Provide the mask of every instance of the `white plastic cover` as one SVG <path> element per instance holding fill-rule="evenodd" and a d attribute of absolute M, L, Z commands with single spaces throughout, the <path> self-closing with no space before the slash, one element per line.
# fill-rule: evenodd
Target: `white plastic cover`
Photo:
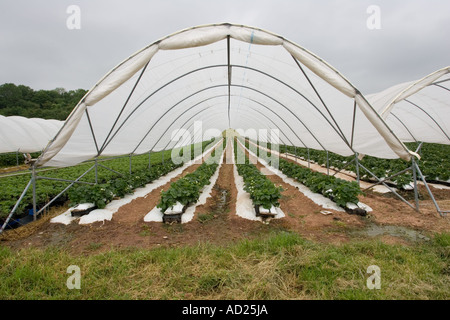
<path fill-rule="evenodd" d="M 218 24 L 195 27 L 177 32 L 153 43 L 129 57 L 112 70 L 95 85 L 80 102 L 66 121 L 63 128 L 38 161 L 38 165 L 67 166 L 101 155 L 137 154 L 171 148 L 177 143 L 182 145 L 200 141 L 210 136 L 217 136 L 222 131 L 229 128 L 248 130 L 279 128 L 281 143 L 317 149 L 324 149 L 343 155 L 352 155 L 354 151 L 379 157 L 410 159 L 410 152 L 394 134 L 357 89 L 335 69 L 312 53 L 298 45 L 280 36 L 257 28 L 227 24 Z"/>
<path fill-rule="evenodd" d="M 366 96 L 375 109 L 381 114 L 389 126 L 402 141 L 407 142 L 421 141 L 425 142 L 445 144 L 450 144 L 450 66 L 436 71 L 425 77 L 419 80 L 396 85 L 378 93 Z"/>
<path fill-rule="evenodd" d="M 27 118 L 19 116 L 11 116 L 7 117 L 0 115 L 0 153 L 16 152 L 17 151 L 22 153 L 41 152 L 62 126 L 64 122 L 57 120 L 50 120 L 35 118 Z"/>

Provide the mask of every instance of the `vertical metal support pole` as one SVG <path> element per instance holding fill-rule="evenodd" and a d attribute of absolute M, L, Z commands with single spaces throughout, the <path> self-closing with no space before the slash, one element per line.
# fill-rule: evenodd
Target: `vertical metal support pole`
<path fill-rule="evenodd" d="M 414 163 L 416 169 L 428 192 L 440 216 L 445 216 L 445 215 L 441 210 L 434 197 L 434 196 L 429 188 L 429 187 L 417 163 Z"/>
<path fill-rule="evenodd" d="M 5 221 L 0 229 L 0 234 L 2 233 L 8 224 L 11 218 L 17 209 L 20 203 L 24 197 L 26 193 L 30 187 L 32 183 L 32 179 L 30 179 L 28 183 L 12 210 L 9 214 Z"/>
<path fill-rule="evenodd" d="M 32 188 L 33 202 L 33 221 L 37 220 L 36 219 L 36 211 L 37 213 L 36 206 L 36 177 L 35 166 L 33 163 L 32 168 L 32 184 L 33 190 Z"/>
<path fill-rule="evenodd" d="M 413 157 L 411 161 L 412 163 L 413 182 L 414 184 L 414 197 L 415 199 L 416 211 L 420 212 L 419 211 L 419 207 L 418 190 L 417 180 L 416 169 L 416 163 L 414 157 Z"/>
<path fill-rule="evenodd" d="M 355 153 L 355 162 L 356 166 L 357 182 L 359 187 L 360 185 L 360 179 L 359 164 L 359 160 L 358 158 L 359 154 L 357 153 Z"/>
<path fill-rule="evenodd" d="M 307 154 L 308 168 L 310 168 L 310 152 L 308 147 L 307 149 Z"/>
<path fill-rule="evenodd" d="M 133 173 L 132 172 L 132 156 L 130 153 L 129 158 L 129 174 Z"/>
<path fill-rule="evenodd" d="M 327 175 L 329 175 L 329 153 L 327 149 L 326 153 L 327 157 L 326 161 L 327 169 Z"/>
<path fill-rule="evenodd" d="M 98 169 L 97 156 L 95 159 L 95 184 L 98 184 Z"/>
<path fill-rule="evenodd" d="M 149 151 L 149 166 L 147 167 L 151 168 L 151 151 Z"/>

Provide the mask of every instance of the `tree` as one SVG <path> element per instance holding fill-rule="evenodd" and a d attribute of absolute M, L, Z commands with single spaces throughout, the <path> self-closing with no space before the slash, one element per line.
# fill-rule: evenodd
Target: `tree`
<path fill-rule="evenodd" d="M 67 91 L 66 89 L 59 87 L 52 90 L 40 90 L 36 91 L 29 87 L 22 85 L 17 85 L 10 83 L 6 83 L 0 86 L 0 114 L 7 116 L 17 115 L 30 118 L 35 117 L 49 119 L 65 120 L 75 106 L 80 101 L 87 91 L 83 89 L 79 89 Z"/>

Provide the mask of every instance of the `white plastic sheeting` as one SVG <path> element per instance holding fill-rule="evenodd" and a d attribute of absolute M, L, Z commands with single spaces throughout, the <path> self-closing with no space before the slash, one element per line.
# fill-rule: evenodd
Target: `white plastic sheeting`
<path fill-rule="evenodd" d="M 57 120 L 49 120 L 37 118 L 27 118 L 19 116 L 10 116 L 6 117 L 0 115 L 0 153 L 16 152 L 16 151 L 24 153 L 38 152 L 43 150 L 49 142 L 57 133 L 62 126 L 64 122 Z"/>
<path fill-rule="evenodd" d="M 381 114 L 389 126 L 402 141 L 407 142 L 421 141 L 431 143 L 450 144 L 450 66 L 436 71 L 425 77 L 419 80 L 396 85 L 378 93 L 366 96 L 375 109 Z"/>
<path fill-rule="evenodd" d="M 284 144 L 327 150 L 343 155 L 350 155 L 356 152 L 384 158 L 402 158 L 409 161 L 411 153 L 395 135 L 354 86 L 335 69 L 317 56 L 298 45 L 280 36 L 257 28 L 228 24 L 193 27 L 170 35 L 153 43 L 132 55 L 109 72 L 89 91 L 72 112 L 61 131 L 39 159 L 36 165 L 69 166 L 99 155 L 107 156 L 133 153 L 137 154 L 150 151 L 171 148 L 175 142 L 170 140 L 175 129 L 184 128 L 195 138 L 185 140 L 184 144 L 197 142 L 204 139 L 203 133 L 214 128 L 216 133 L 228 128 L 241 129 L 260 129 L 279 128 Z M 198 120 L 202 127 L 198 129 Z"/>
<path fill-rule="evenodd" d="M 254 205 L 249 193 L 244 190 L 245 184 L 243 178 L 239 175 L 235 161 L 234 154 L 234 143 L 229 143 L 227 147 L 231 150 L 231 162 L 233 165 L 233 170 L 234 180 L 236 187 L 237 191 L 236 204 L 236 215 L 248 220 L 260 221 L 264 223 L 268 223 L 268 221 L 264 219 L 260 216 L 257 216 Z M 276 213 L 274 217 L 276 219 L 282 218 L 286 216 L 285 215 L 281 208 L 272 206 L 271 210 Z"/>
<path fill-rule="evenodd" d="M 284 174 L 283 172 L 278 169 L 271 166 L 262 158 L 258 158 L 255 153 L 248 149 L 244 147 L 240 141 L 239 142 L 240 146 L 250 153 L 254 158 L 257 158 L 260 163 L 268 170 L 273 174 L 275 174 L 281 178 L 284 182 L 296 188 L 300 192 L 315 203 L 325 209 L 331 209 L 340 212 L 345 212 L 345 210 L 337 205 L 337 204 L 328 198 L 319 193 L 312 192 L 309 188 L 293 179 Z"/>

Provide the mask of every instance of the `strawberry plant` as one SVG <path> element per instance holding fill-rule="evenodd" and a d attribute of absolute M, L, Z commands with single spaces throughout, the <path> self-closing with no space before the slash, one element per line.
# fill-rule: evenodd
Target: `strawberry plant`
<path fill-rule="evenodd" d="M 122 177 L 109 180 L 105 183 L 93 185 L 77 185 L 68 190 L 68 196 L 72 204 L 87 203 L 94 203 L 99 208 L 103 208 L 115 197 L 122 197 L 133 192 L 136 188 L 141 187 L 164 175 L 183 164 L 176 165 L 170 161 L 153 165 L 149 168 L 135 172 L 131 174 L 127 174 Z"/>
<path fill-rule="evenodd" d="M 161 190 L 161 199 L 157 206 L 163 213 L 169 208 L 173 206 L 178 202 L 185 206 L 197 202 L 198 199 L 205 185 L 209 185 L 211 176 L 217 171 L 218 163 L 212 162 L 214 163 L 203 162 L 194 172 L 190 173 L 174 182 L 170 186 L 167 191 Z M 214 154 L 215 150 L 213 150 Z"/>
<path fill-rule="evenodd" d="M 332 200 L 338 205 L 345 208 L 347 203 L 359 203 L 358 195 L 362 194 L 361 190 L 356 182 L 350 182 L 338 178 L 320 173 L 281 158 L 279 160 L 279 170 L 283 172 L 287 176 L 296 180 L 309 188 L 312 192 L 319 193 Z M 281 146 L 285 149 L 289 148 L 286 146 Z"/>
<path fill-rule="evenodd" d="M 281 187 L 277 187 L 250 162 L 247 156 L 245 156 L 245 163 L 242 164 L 236 163 L 238 173 L 244 179 L 244 190 L 249 193 L 251 199 L 256 208 L 257 207 L 261 206 L 266 209 L 270 209 L 273 206 L 278 207 L 280 206 L 279 201 L 282 189 Z M 237 142 L 235 139 L 234 144 L 235 160 L 237 157 Z"/>
<path fill-rule="evenodd" d="M 421 159 L 416 161 L 427 180 L 436 182 L 443 181 L 448 181 L 450 178 L 450 163 L 449 159 L 450 151 L 450 146 L 430 143 L 423 143 L 421 150 Z M 386 178 L 409 167 L 411 164 L 400 159 L 382 159 L 369 156 L 366 156 L 359 162 L 363 165 L 379 178 Z M 324 151 L 284 145 L 279 146 L 281 153 L 291 153 L 305 160 L 309 160 L 322 166 L 326 166 L 326 152 Z M 345 169 L 351 171 L 356 172 L 355 164 L 346 165 L 354 159 L 354 156 L 345 157 L 329 152 L 329 166 L 338 169 Z M 391 181 L 399 186 L 408 185 L 413 179 L 410 171 L 395 177 Z M 362 180 L 373 181 L 372 175 L 362 170 L 360 170 Z M 418 143 L 405 143 L 409 149 L 414 150 L 418 147 Z"/>
<path fill-rule="evenodd" d="M 151 166 L 149 170 L 149 154 L 138 155 L 131 158 L 132 168 L 132 174 L 127 173 L 122 176 L 118 176 L 115 172 L 99 167 L 97 174 L 99 184 L 110 184 L 111 187 L 116 197 L 121 197 L 132 192 L 136 188 L 156 179 L 174 169 L 173 164 L 170 160 L 171 149 L 160 152 L 152 152 L 150 156 Z M 11 211 L 20 195 L 30 179 L 30 174 L 20 174 L 20 175 L 5 177 L 0 177 L 0 218 L 5 218 Z M 76 166 L 49 170 L 46 168 L 38 169 L 36 173 L 40 176 L 70 180 L 75 180 L 93 165 L 93 160 Z M 38 180 L 36 194 L 38 208 L 43 206 L 51 199 L 63 190 L 68 184 L 64 182 L 60 182 L 47 180 Z M 125 156 L 112 159 L 99 158 L 98 162 L 117 172 L 129 172 L 130 160 L 129 156 Z M 27 214 L 27 209 L 31 207 L 32 201 L 32 193 L 30 189 L 25 196 L 16 211 L 16 216 L 20 217 Z M 95 171 L 93 170 L 83 177 L 80 181 L 89 182 L 95 182 Z M 197 147 L 204 151 L 206 147 L 210 145 L 213 140 L 209 140 L 191 146 L 191 148 Z M 63 201 L 67 200 L 68 196 L 68 191 L 59 198 Z M 72 191 L 72 202 L 77 198 Z M 162 153 L 167 160 L 162 163 Z M 98 199 L 109 199 L 98 195 Z M 73 188 L 77 189 L 81 185 L 75 185 Z"/>
<path fill-rule="evenodd" d="M 283 173 L 308 187 L 312 192 L 320 193 L 326 197 L 328 197 L 341 207 L 345 207 L 348 202 L 355 203 L 359 203 L 358 196 L 362 193 L 358 185 L 355 181 L 351 182 L 337 178 L 333 176 L 329 176 L 322 173 L 316 172 L 309 169 L 281 158 L 279 160 L 279 168 Z"/>

